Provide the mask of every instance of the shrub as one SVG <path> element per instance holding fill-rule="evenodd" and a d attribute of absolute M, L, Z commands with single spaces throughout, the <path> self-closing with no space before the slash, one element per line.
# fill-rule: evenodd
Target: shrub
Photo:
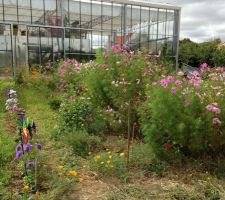
<path fill-rule="evenodd" d="M 49 101 L 49 106 L 50 104 L 51 109 L 56 110 L 58 110 L 59 109 L 61 104 L 61 100 L 57 98 L 53 99 Z"/>
<path fill-rule="evenodd" d="M 217 49 L 216 50 L 213 55 L 213 60 L 216 66 L 225 66 L 225 47 L 221 47 L 223 48 Z"/>
<path fill-rule="evenodd" d="M 103 54 L 98 53 L 96 62 L 90 63 L 91 68 L 85 80 L 88 92 L 94 105 L 98 105 L 99 108 L 106 113 L 106 119 L 108 127 L 111 131 L 126 131 L 127 129 L 128 107 L 131 106 L 131 124 L 138 121 L 137 105 L 145 99 L 145 89 L 158 75 L 159 67 L 157 70 L 155 63 L 149 59 L 149 56 L 144 52 L 138 51 L 132 52 L 126 47 L 122 48 L 118 46 L 113 46 L 111 51 L 104 52 Z"/>
<path fill-rule="evenodd" d="M 171 76 L 165 77 L 154 87 L 147 92 L 148 98 L 145 103 L 142 110 L 142 127 L 147 141 L 152 147 L 155 152 L 160 158 L 174 160 L 180 155 L 197 156 L 201 156 L 205 154 L 211 155 L 221 153 L 225 145 L 225 136 L 222 134 L 225 129 L 225 103 L 223 99 L 225 94 L 223 88 L 223 83 L 225 75 L 223 68 L 218 68 L 214 70 L 206 68 L 206 64 L 203 64 L 201 73 L 194 72 L 185 79 L 178 78 Z M 204 80 L 199 77 L 204 75 L 205 79 Z"/>
<path fill-rule="evenodd" d="M 60 132 L 78 130 L 84 130 L 91 134 L 95 134 L 99 135 L 102 133 L 104 125 L 104 121 L 102 118 L 102 114 L 96 111 L 96 109 L 92 105 L 89 98 L 80 96 L 81 97 L 70 95 L 65 95 L 65 96 L 62 102 L 61 107 L 59 111 L 60 127 Z"/>

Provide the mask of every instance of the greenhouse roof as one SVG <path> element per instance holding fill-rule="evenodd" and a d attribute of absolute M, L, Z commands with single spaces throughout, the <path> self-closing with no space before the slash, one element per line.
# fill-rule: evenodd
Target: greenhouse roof
<path fill-rule="evenodd" d="M 108 0 L 104 0 L 104 2 L 112 2 L 117 3 L 130 4 L 140 6 L 140 5 L 143 6 L 151 7 L 156 8 L 166 9 L 181 10 L 181 8 L 182 7 L 173 5 L 166 3 L 155 3 L 145 0 L 112 0 L 114 1 Z M 85 2 L 85 0 L 82 0 L 82 2 Z M 102 1 L 100 0 L 94 0 L 97 1 Z M 78 0 L 74 0 L 72 1 L 76 1 Z"/>

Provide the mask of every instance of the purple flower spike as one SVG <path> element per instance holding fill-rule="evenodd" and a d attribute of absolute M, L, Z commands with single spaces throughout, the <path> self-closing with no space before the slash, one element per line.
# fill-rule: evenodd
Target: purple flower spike
<path fill-rule="evenodd" d="M 33 168 L 35 164 L 35 162 L 33 161 L 29 162 L 26 163 L 26 168 Z"/>
<path fill-rule="evenodd" d="M 27 143 L 24 148 L 25 153 L 26 152 L 29 152 L 31 145 L 30 143 Z"/>
<path fill-rule="evenodd" d="M 16 152 L 16 155 L 15 160 L 19 158 L 23 155 L 23 152 L 20 150 Z"/>
<path fill-rule="evenodd" d="M 41 150 L 43 146 L 43 144 L 38 143 L 37 146 L 38 149 Z"/>
<path fill-rule="evenodd" d="M 16 153 L 20 151 L 22 151 L 22 145 L 20 144 L 19 143 L 16 147 Z"/>

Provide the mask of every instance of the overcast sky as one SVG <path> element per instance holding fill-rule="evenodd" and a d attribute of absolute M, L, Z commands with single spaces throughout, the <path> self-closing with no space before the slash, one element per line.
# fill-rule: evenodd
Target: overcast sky
<path fill-rule="evenodd" d="M 206 41 L 215 38 L 221 38 L 225 42 L 225 0 L 147 0 L 153 2 L 160 2 L 167 3 L 180 6 L 182 7 L 181 22 L 181 38 L 189 38 L 194 41 L 199 42 Z"/>

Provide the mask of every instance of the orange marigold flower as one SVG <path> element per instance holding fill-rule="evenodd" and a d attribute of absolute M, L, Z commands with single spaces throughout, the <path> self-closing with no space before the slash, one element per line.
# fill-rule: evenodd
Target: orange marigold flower
<path fill-rule="evenodd" d="M 70 173 L 69 174 L 73 176 L 77 176 L 77 171 L 73 170 L 72 170 L 68 172 Z"/>

